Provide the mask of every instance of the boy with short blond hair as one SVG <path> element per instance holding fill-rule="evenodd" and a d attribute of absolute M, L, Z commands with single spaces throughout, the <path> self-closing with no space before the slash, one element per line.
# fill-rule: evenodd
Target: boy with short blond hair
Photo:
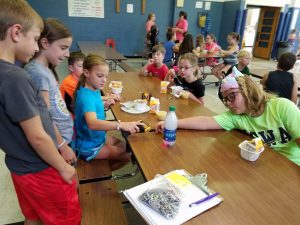
<path fill-rule="evenodd" d="M 252 58 L 252 54 L 248 51 L 244 49 L 241 49 L 237 55 L 238 63 L 230 68 L 227 72 L 226 75 L 227 77 L 227 75 L 232 73 L 232 68 L 235 66 L 241 73 L 245 75 L 249 75 L 250 76 L 251 74 L 249 69 L 248 66 L 250 63 Z"/>
<path fill-rule="evenodd" d="M 83 72 L 83 63 L 85 56 L 82 52 L 78 51 L 71 53 L 68 59 L 68 67 L 70 74 L 65 77 L 62 82 L 60 86 L 60 91 L 62 95 L 62 97 L 65 101 L 67 107 L 70 112 L 73 112 L 72 102 L 73 100 L 74 92 L 77 86 L 78 81 L 80 77 Z"/>
<path fill-rule="evenodd" d="M 16 60 L 26 64 L 30 59 L 39 49 L 37 42 L 43 29 L 43 22 L 40 16 L 23 0 L 0 0 L 0 75 L 0 115 L 1 119 L 0 124 L 0 131 L 1 135 L 0 143 L 0 147 L 5 153 L 5 161 L 7 166 L 10 171 L 21 209 L 25 217 L 25 224 L 80 224 L 81 212 L 76 189 L 76 182 L 74 178 L 76 174 L 76 170 L 70 165 L 66 163 L 59 153 L 55 145 L 56 139 L 52 119 L 42 96 L 29 80 L 25 71 L 14 64 Z"/>
<path fill-rule="evenodd" d="M 163 81 L 164 80 L 166 75 L 168 72 L 168 68 L 163 62 L 165 55 L 166 51 L 164 47 L 160 45 L 155 45 L 152 50 L 152 59 L 149 59 L 148 63 L 140 70 L 139 74 L 147 76 L 147 75 L 151 76 L 155 76 L 159 78 L 159 79 Z"/>

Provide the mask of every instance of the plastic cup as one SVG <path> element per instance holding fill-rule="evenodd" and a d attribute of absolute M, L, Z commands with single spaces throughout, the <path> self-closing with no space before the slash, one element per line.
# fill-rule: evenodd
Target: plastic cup
<path fill-rule="evenodd" d="M 247 140 L 239 144 L 241 157 L 244 159 L 248 160 L 249 161 L 256 161 L 259 157 L 261 153 L 262 152 L 264 151 L 264 147 L 263 147 L 257 151 L 251 151 L 246 148 L 246 143 L 248 142 Z"/>
<path fill-rule="evenodd" d="M 124 87 L 120 86 L 122 87 L 111 87 L 111 92 L 114 94 L 120 94 L 122 92 L 122 88 Z"/>
<path fill-rule="evenodd" d="M 156 111 L 157 119 L 161 121 L 165 120 L 165 119 L 167 112 L 165 111 L 158 111 L 157 113 Z"/>
<path fill-rule="evenodd" d="M 181 91 L 181 92 L 180 96 L 185 99 L 188 99 L 190 93 L 187 91 Z"/>
<path fill-rule="evenodd" d="M 172 94 L 175 95 L 180 95 L 180 94 L 183 89 L 181 86 L 173 86 L 171 87 L 172 91 Z"/>

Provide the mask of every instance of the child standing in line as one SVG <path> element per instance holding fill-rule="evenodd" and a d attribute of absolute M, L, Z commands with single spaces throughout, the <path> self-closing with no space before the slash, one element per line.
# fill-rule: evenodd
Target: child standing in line
<path fill-rule="evenodd" d="M 224 78 L 221 85 L 222 101 L 229 110 L 222 114 L 212 117 L 202 116 L 187 118 L 178 120 L 178 128 L 184 129 L 207 130 L 217 130 L 221 129 L 230 130 L 236 129 L 241 130 L 254 137 L 261 137 L 264 143 L 268 143 L 275 151 L 283 155 L 296 164 L 300 166 L 300 131 L 299 127 L 300 121 L 300 111 L 294 103 L 284 98 L 277 98 L 263 91 L 261 87 L 254 82 L 249 76 L 243 76 L 239 74 L 231 74 Z M 156 127 L 157 132 L 163 131 L 164 126 L 164 122 L 159 122 Z"/>
<path fill-rule="evenodd" d="M 165 77 L 168 71 L 168 67 L 163 63 L 163 60 L 165 56 L 166 51 L 165 48 L 159 45 L 155 45 L 153 48 L 152 53 L 152 59 L 149 59 L 148 63 L 140 70 L 139 74 L 147 76 L 147 75 L 151 76 L 155 76 L 159 78 L 160 80 L 164 80 Z"/>
<path fill-rule="evenodd" d="M 73 121 L 71 116 L 61 95 L 58 85 L 58 77 L 54 69 L 55 66 L 62 62 L 65 58 L 69 57 L 69 48 L 72 42 L 72 36 L 68 28 L 58 20 L 53 18 L 49 18 L 44 21 L 44 29 L 38 42 L 40 50 L 34 57 L 32 61 L 25 66 L 25 70 L 27 71 L 32 82 L 36 86 L 43 96 L 53 118 L 57 139 L 57 145 L 60 152 L 67 162 L 72 163 L 76 161 L 76 157 L 72 149 L 67 145 L 71 142 L 73 135 Z"/>
<path fill-rule="evenodd" d="M 167 40 L 164 44 L 164 47 L 166 51 L 165 56 L 163 62 L 169 68 L 171 68 L 173 66 L 174 60 L 174 51 L 177 52 L 178 52 L 178 48 L 176 44 L 175 43 L 176 38 L 176 34 L 173 30 L 172 28 L 168 28 L 167 35 L 166 33 Z"/>
<path fill-rule="evenodd" d="M 152 11 L 151 13 L 149 13 L 147 18 L 146 25 L 146 32 L 150 32 L 151 27 L 154 25 L 156 25 L 155 20 L 155 15 Z"/>
<path fill-rule="evenodd" d="M 220 53 L 223 58 L 223 63 L 217 65 L 212 69 L 212 73 L 220 79 L 221 79 L 224 73 L 226 74 L 230 67 L 231 67 L 237 63 L 237 56 L 239 49 L 238 43 L 239 43 L 240 36 L 239 34 L 235 32 L 230 32 L 227 37 L 227 41 L 229 45 L 227 49 L 228 50 L 220 50 Z"/>
<path fill-rule="evenodd" d="M 13 63 L 17 60 L 25 64 L 39 49 L 37 42 L 43 27 L 43 22 L 40 16 L 30 7 L 26 1 L 20 0 L 0 0 L 0 50 L 0 115 L 1 119 L 0 124 L 0 147 L 5 153 L 5 163 L 10 171 L 21 209 L 24 216 L 26 225 L 50 224 L 65 225 L 79 225 L 81 218 L 81 212 L 76 189 L 76 183 L 74 179 L 76 172 L 74 168 L 65 162 L 65 161 L 58 152 L 55 145 L 56 139 L 52 120 L 44 100 L 40 93 L 32 84 L 28 78 L 25 71 Z"/>
<path fill-rule="evenodd" d="M 130 155 L 126 151 L 126 146 L 124 142 L 112 136 L 107 136 L 105 131 L 116 130 L 127 131 L 131 133 L 139 132 L 138 126 L 139 122 L 106 121 L 105 118 L 104 105 L 102 101 L 100 91 L 104 88 L 109 71 L 108 65 L 99 55 L 88 55 L 85 59 L 83 65 L 83 73 L 80 78 L 74 98 L 75 126 L 76 130 L 75 147 L 78 157 L 82 158 L 87 161 L 93 159 L 108 159 L 116 161 L 123 164 L 128 162 L 130 159 Z"/>
<path fill-rule="evenodd" d="M 60 86 L 60 90 L 62 95 L 62 98 L 65 100 L 67 108 L 70 112 L 74 112 L 71 110 L 73 109 L 72 104 L 74 94 L 79 78 L 81 75 L 83 71 L 82 66 L 85 56 L 82 52 L 78 51 L 74 52 L 72 52 L 68 58 L 68 69 L 70 73 L 70 74 L 65 77 L 62 82 Z"/>
<path fill-rule="evenodd" d="M 241 49 L 237 55 L 238 63 L 239 64 L 234 65 L 242 74 L 250 76 L 251 74 L 249 69 L 248 66 L 250 63 L 252 58 L 252 54 L 248 51 L 244 49 Z M 226 76 L 232 73 L 232 71 L 233 65 L 227 72 L 225 76 Z"/>
<path fill-rule="evenodd" d="M 196 55 L 192 53 L 187 53 L 180 57 L 178 67 L 174 66 L 168 73 L 165 79 L 166 80 L 170 81 L 174 81 L 176 85 L 181 86 L 187 91 L 189 92 L 189 98 L 199 103 L 200 104 L 204 104 L 205 87 L 202 83 L 201 79 L 200 78 L 200 71 L 198 68 L 198 59 Z M 176 76 L 176 73 L 180 74 L 178 75 L 180 76 Z"/>
<path fill-rule="evenodd" d="M 297 80 L 296 76 L 289 72 L 288 71 L 292 69 L 294 67 L 296 60 L 296 56 L 292 53 L 288 52 L 283 54 L 279 57 L 277 66 L 277 70 L 270 72 L 269 73 L 264 75 L 260 82 L 264 87 L 267 92 L 277 93 L 279 97 L 281 97 L 286 98 L 292 101 L 296 104 L 297 104 L 298 83 Z"/>

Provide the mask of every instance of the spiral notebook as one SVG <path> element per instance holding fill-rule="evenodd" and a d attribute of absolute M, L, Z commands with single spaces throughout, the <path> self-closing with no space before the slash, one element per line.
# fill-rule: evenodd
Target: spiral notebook
<path fill-rule="evenodd" d="M 139 197 L 150 187 L 154 187 L 157 183 L 157 178 L 132 188 L 124 191 L 124 194 L 130 202 L 134 207 L 140 214 L 148 224 L 153 225 L 178 225 L 183 223 L 198 215 L 207 210 L 217 205 L 223 201 L 223 199 L 221 196 L 217 196 L 209 200 L 197 205 L 190 207 L 190 204 L 196 201 L 207 197 L 207 194 L 198 187 L 193 184 L 186 179 L 185 176 L 188 173 L 184 170 L 174 170 L 164 175 L 164 177 L 174 185 L 176 189 L 180 191 L 181 195 L 181 203 L 179 207 L 178 214 L 172 219 L 167 219 L 163 216 L 139 200 Z"/>

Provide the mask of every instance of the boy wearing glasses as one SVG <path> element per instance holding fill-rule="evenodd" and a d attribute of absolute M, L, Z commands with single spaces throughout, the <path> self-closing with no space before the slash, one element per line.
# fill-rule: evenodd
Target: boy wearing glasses
<path fill-rule="evenodd" d="M 261 87 L 256 84 L 250 77 L 239 74 L 231 74 L 222 80 L 221 89 L 222 100 L 229 111 L 214 117 L 201 116 L 182 119 L 178 120 L 178 128 L 186 129 L 209 130 L 220 129 L 231 130 L 235 129 L 242 130 L 254 137 L 261 137 L 264 142 L 269 144 L 274 150 L 283 155 L 296 164 L 300 166 L 300 130 L 298 127 L 300 123 L 300 111 L 292 102 L 284 98 L 278 98 L 263 91 Z M 159 122 L 156 127 L 157 132 L 163 131 L 164 126 L 164 122 Z"/>
<path fill-rule="evenodd" d="M 149 76 L 155 76 L 159 78 L 159 79 L 163 81 L 169 70 L 168 68 L 163 62 L 165 55 L 166 51 L 164 47 L 160 45 L 155 45 L 152 50 L 152 59 L 149 59 L 149 62 L 142 68 L 141 69 L 139 73 L 140 75 Z"/>

